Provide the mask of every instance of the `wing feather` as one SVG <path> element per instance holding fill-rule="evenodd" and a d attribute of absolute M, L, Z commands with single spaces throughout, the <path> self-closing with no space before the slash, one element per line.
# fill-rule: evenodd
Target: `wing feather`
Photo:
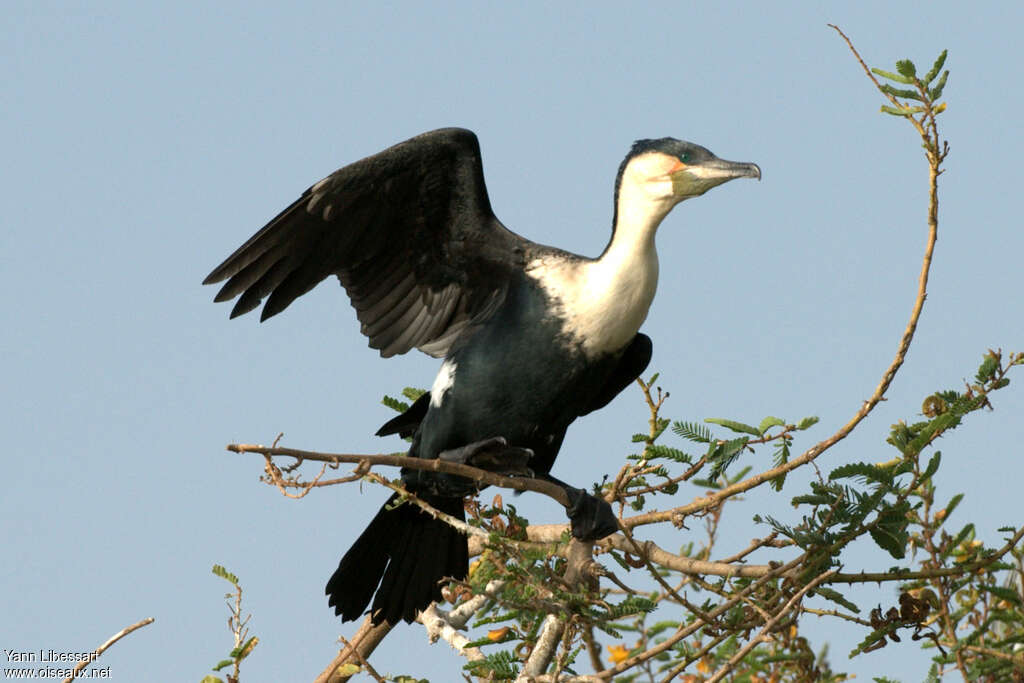
<path fill-rule="evenodd" d="M 367 313 L 377 313 L 372 320 L 364 323 L 363 333 L 372 338 L 382 335 L 397 322 L 420 296 L 419 288 L 415 284 L 415 275 L 410 272 L 400 285 L 389 292 L 387 298 Z"/>
<path fill-rule="evenodd" d="M 265 299 L 261 321 L 278 313 L 331 274 L 336 275 L 349 296 L 370 346 L 387 356 L 418 348 L 434 356 L 444 355 L 457 338 L 495 310 L 516 270 L 524 267 L 524 252 L 531 243 L 506 229 L 493 215 L 483 178 L 478 140 L 472 132 L 461 129 L 441 129 L 416 137 L 343 168 L 315 184 L 211 272 L 204 285 L 227 280 L 214 300 L 225 301 L 238 297 L 231 317 L 253 310 Z"/>

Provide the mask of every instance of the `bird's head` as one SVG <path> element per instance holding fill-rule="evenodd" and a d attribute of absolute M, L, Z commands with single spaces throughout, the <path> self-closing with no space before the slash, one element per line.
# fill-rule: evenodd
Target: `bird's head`
<path fill-rule="evenodd" d="M 616 187 L 618 192 L 625 182 L 646 194 L 649 199 L 659 202 L 669 202 L 672 206 L 683 200 L 703 194 L 712 188 L 735 178 L 748 177 L 760 179 L 761 175 L 760 169 L 755 163 L 727 161 L 719 158 L 702 146 L 672 138 L 637 140 L 620 167 Z"/>
<path fill-rule="evenodd" d="M 613 235 L 624 226 L 631 235 L 638 232 L 651 238 L 663 218 L 681 201 L 701 195 L 716 186 L 738 177 L 761 178 L 760 168 L 755 163 L 726 161 L 717 157 L 707 149 L 698 145 L 672 138 L 637 140 L 620 166 L 615 187 L 615 212 L 613 220 Z"/>

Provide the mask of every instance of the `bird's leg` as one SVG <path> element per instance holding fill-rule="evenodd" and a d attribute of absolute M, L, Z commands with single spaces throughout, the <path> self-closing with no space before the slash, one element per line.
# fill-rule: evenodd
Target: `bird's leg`
<path fill-rule="evenodd" d="M 546 473 L 542 478 L 559 486 L 564 489 L 570 501 L 566 511 L 571 523 L 571 530 L 574 537 L 582 541 L 591 542 L 596 541 L 618 531 L 619 527 L 617 519 L 610 504 L 604 500 L 588 493 L 584 490 L 573 487 Z"/>
<path fill-rule="evenodd" d="M 507 440 L 503 437 L 493 437 L 456 448 L 443 451 L 438 454 L 438 458 L 445 462 L 468 465 L 501 475 L 531 477 L 535 476 L 527 465 L 534 454 L 532 450 L 508 445 Z M 402 478 L 406 486 L 413 492 L 452 497 L 469 495 L 476 492 L 481 487 L 471 480 L 455 475 L 403 469 Z"/>

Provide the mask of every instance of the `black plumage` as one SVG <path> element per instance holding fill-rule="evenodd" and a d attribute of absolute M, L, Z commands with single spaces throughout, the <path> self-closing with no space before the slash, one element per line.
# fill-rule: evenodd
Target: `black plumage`
<path fill-rule="evenodd" d="M 419 348 L 439 358 L 474 317 L 486 313 L 489 305 L 502 296 L 502 277 L 523 266 L 523 255 L 530 242 L 507 230 L 492 213 L 483 178 L 478 140 L 469 130 L 445 129 L 421 135 L 341 169 L 313 186 L 238 249 L 204 280 L 205 285 L 228 279 L 214 299 L 219 302 L 239 297 L 230 316 L 236 317 L 254 309 L 269 295 L 260 317 L 263 321 L 277 314 L 332 273 L 345 287 L 370 345 L 386 357 Z M 422 316 L 417 327 L 409 326 L 416 316 Z"/>

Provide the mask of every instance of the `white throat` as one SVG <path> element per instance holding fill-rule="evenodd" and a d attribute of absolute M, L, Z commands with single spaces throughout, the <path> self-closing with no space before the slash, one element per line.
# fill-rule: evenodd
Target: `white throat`
<path fill-rule="evenodd" d="M 561 319 L 564 333 L 581 346 L 587 356 L 592 357 L 621 350 L 633 339 L 646 317 L 656 291 L 659 267 L 655 244 L 655 233 L 660 223 L 678 201 L 671 194 L 671 180 L 666 177 L 667 188 L 660 183 L 644 182 L 627 168 L 619 188 L 615 233 L 603 254 L 597 260 L 570 260 L 552 255 L 535 260 L 527 267 L 527 274 L 535 279 L 555 304 L 554 314 Z"/>

